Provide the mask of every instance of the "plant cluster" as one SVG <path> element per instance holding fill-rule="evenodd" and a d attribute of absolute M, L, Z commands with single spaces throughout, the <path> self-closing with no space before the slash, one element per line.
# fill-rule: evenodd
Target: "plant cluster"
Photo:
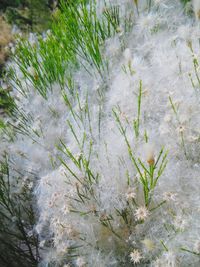
<path fill-rule="evenodd" d="M 199 150 L 200 146 L 199 99 L 199 41 L 197 37 L 198 27 L 191 18 L 186 18 L 179 0 L 131 1 L 88 1 L 84 0 L 74 1 L 60 1 L 60 9 L 54 15 L 54 22 L 51 30 L 42 35 L 30 34 L 29 39 L 20 37 L 16 45 L 13 60 L 8 67 L 7 83 L 14 89 L 10 93 L 2 91 L 5 100 L 0 103 L 10 117 L 3 118 L 1 137 L 2 142 L 0 182 L 0 233 L 2 252 L 0 262 L 4 266 L 92 267 L 125 266 L 180 267 L 199 266 L 200 242 L 198 237 L 199 227 Z M 8 235 L 10 242 L 4 242 Z"/>

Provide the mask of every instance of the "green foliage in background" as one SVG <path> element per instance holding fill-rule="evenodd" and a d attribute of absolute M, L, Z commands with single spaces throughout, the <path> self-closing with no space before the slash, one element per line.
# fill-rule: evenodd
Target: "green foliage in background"
<path fill-rule="evenodd" d="M 15 183 L 11 182 L 13 178 L 10 174 L 9 170 L 10 166 L 9 159 L 6 154 L 4 158 L 0 163 L 0 252 L 0 266 L 5 267 L 36 267 L 38 263 L 39 259 L 39 252 L 38 250 L 39 246 L 38 239 L 37 235 L 33 232 L 33 228 L 35 221 L 35 217 L 32 204 L 33 202 L 31 190 L 28 186 L 28 180 L 25 184 L 22 192 L 19 194 L 16 186 L 16 194 L 15 191 L 15 185 L 21 180 L 23 176 L 20 172 L 16 172 Z M 12 168 L 16 168 L 13 165 Z"/>
<path fill-rule="evenodd" d="M 189 2 L 191 2 L 191 0 L 181 0 L 181 2 L 185 5 Z"/>
<path fill-rule="evenodd" d="M 40 32 L 48 28 L 50 24 L 51 18 L 51 9 L 50 11 L 51 4 L 49 1 L 45 0 L 17 0 L 13 1 L 4 1 L 0 4 L 0 8 L 4 11 L 6 19 L 10 24 L 14 24 L 16 25 L 23 30 L 35 31 Z"/>

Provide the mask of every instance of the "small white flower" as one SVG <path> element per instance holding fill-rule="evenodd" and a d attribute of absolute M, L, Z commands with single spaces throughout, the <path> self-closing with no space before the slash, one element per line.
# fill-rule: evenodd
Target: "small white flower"
<path fill-rule="evenodd" d="M 137 208 L 134 215 L 135 215 L 136 219 L 139 220 L 144 220 L 149 216 L 149 212 L 147 208 L 144 206 Z"/>
<path fill-rule="evenodd" d="M 185 131 L 185 127 L 182 125 L 181 125 L 177 128 L 177 132 L 181 134 Z"/>
<path fill-rule="evenodd" d="M 140 262 L 142 258 L 141 253 L 136 249 L 134 249 L 130 254 L 131 262 L 135 263 L 133 264 L 139 263 L 140 263 Z"/>
<path fill-rule="evenodd" d="M 27 185 L 28 189 L 32 189 L 33 187 L 33 182 L 29 182 Z"/>
<path fill-rule="evenodd" d="M 136 197 L 136 193 L 134 188 L 129 188 L 126 193 L 126 198 L 127 200 L 131 200 L 135 198 Z"/>
<path fill-rule="evenodd" d="M 176 201 L 177 194 L 172 192 L 164 192 L 163 195 L 163 199 L 167 201 Z"/>
<path fill-rule="evenodd" d="M 63 214 L 66 215 L 69 213 L 70 213 L 70 209 L 69 205 L 65 204 L 63 208 L 62 209 Z"/>

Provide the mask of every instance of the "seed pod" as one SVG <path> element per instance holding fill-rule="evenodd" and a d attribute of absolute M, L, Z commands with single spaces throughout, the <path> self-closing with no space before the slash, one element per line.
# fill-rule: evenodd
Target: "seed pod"
<path fill-rule="evenodd" d="M 155 161 L 155 159 L 154 150 L 152 146 L 148 146 L 147 150 L 146 151 L 146 161 L 147 161 L 149 165 L 154 165 Z"/>

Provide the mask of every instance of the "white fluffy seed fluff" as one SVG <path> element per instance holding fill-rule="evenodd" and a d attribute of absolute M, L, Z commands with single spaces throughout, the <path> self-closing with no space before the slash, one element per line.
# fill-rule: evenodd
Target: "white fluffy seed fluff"
<path fill-rule="evenodd" d="M 200 118 L 200 101 L 199 66 L 195 69 L 194 56 L 198 61 L 200 57 L 199 40 L 199 26 L 195 19 L 184 14 L 182 5 L 179 0 L 145 1 L 119 0 L 103 1 L 97 2 L 99 17 L 105 1 L 107 6 L 111 4 L 119 6 L 122 18 L 128 17 L 127 9 L 133 15 L 134 20 L 128 33 L 118 30 L 115 36 L 106 40 L 102 52 L 106 58 L 109 70 L 104 81 L 90 65 L 89 73 L 82 67 L 73 74 L 80 101 L 70 99 L 74 112 L 80 114 L 75 119 L 63 99 L 61 87 L 56 82 L 52 86 L 52 90 L 47 93 L 47 101 L 39 95 L 17 66 L 13 63 L 24 90 L 28 90 L 25 97 L 16 90 L 12 92 L 20 108 L 31 118 L 31 137 L 17 134 L 14 143 L 2 143 L 1 156 L 5 150 L 9 153 L 19 170 L 36 174 L 37 184 L 34 189 L 39 217 L 34 228 L 39 234 L 43 266 L 112 267 L 134 264 L 138 266 L 187 267 L 197 261 L 193 253 L 185 252 L 182 248 L 199 251 L 199 242 L 194 243 L 199 233 L 200 212 L 199 208 L 200 198 Z M 146 187 L 143 191 L 141 176 L 134 164 L 127 147 L 126 141 L 120 131 L 112 110 L 120 107 L 119 115 L 131 148 L 139 166 L 138 157 L 146 168 L 142 172 L 143 177 L 150 177 L 152 172 L 163 171 L 156 163 L 159 156 L 158 149 L 164 147 L 168 150 L 167 165 L 156 185 L 149 194 L 151 203 L 145 203 L 144 198 Z M 141 79 L 142 81 L 142 92 L 139 137 L 135 136 L 133 127 L 138 111 L 138 92 Z M 192 0 L 196 19 L 200 19 L 200 1 Z M 87 100 L 90 108 L 90 119 L 86 114 Z M 35 71 L 31 66 L 28 70 L 29 74 L 35 76 Z M 86 183 L 85 166 L 90 175 Z M 138 14 L 134 7 L 138 1 Z M 147 6 L 147 2 L 152 2 L 151 9 Z M 61 152 L 61 140 L 65 147 Z M 25 185 L 20 183 L 17 185 L 20 189 Z M 92 195 L 84 195 L 87 189 Z M 82 115 L 84 122 L 78 121 Z M 67 257 L 74 252 L 75 257 Z M 95 183 L 90 182 L 95 177 Z M 67 86 L 63 89 L 68 92 Z M 73 155 L 70 160 L 69 153 Z"/>

